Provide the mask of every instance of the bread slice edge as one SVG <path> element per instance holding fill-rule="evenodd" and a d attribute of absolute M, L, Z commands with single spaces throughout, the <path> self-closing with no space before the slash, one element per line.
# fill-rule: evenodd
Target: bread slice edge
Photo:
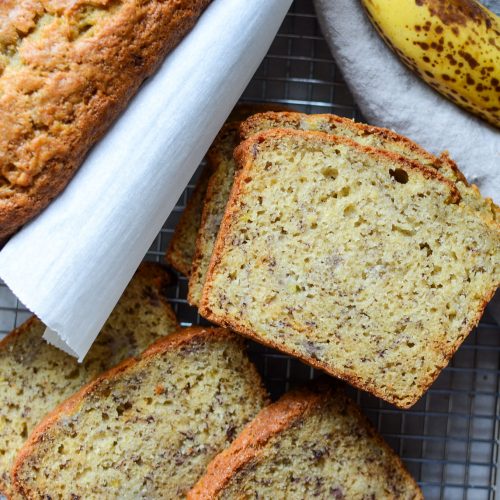
<path fill-rule="evenodd" d="M 237 319 L 215 313 L 209 306 L 209 297 L 212 286 L 213 277 L 226 243 L 226 237 L 230 230 L 233 217 L 238 208 L 238 198 L 247 173 L 250 169 L 253 158 L 253 148 L 270 137 L 278 138 L 286 136 L 291 137 L 307 137 L 325 140 L 331 143 L 338 143 L 352 146 L 377 157 L 395 161 L 414 171 L 420 172 L 427 178 L 439 180 L 447 185 L 450 192 L 449 203 L 459 203 L 460 195 L 454 183 L 436 171 L 394 153 L 366 146 L 360 145 L 351 139 L 315 131 L 305 131 L 286 129 L 271 129 L 251 136 L 237 147 L 235 151 L 235 158 L 240 167 L 232 189 L 230 197 L 213 252 L 199 308 L 200 315 L 221 326 L 230 328 L 247 337 L 259 343 L 278 350 L 299 359 L 309 365 L 335 377 L 339 378 L 360 389 L 369 392 L 401 409 L 407 409 L 414 405 L 427 390 L 434 381 L 442 369 L 448 365 L 452 357 L 462 342 L 459 338 L 448 350 L 442 364 L 435 369 L 427 378 L 420 392 L 406 397 L 389 397 L 381 391 L 372 383 L 367 383 L 360 378 L 342 372 L 312 357 L 307 357 L 291 348 L 261 338 L 258 333 L 248 328 Z M 488 303 L 496 291 L 495 287 L 485 293 L 485 297 L 472 324 L 477 325 Z M 463 332 L 463 338 L 471 332 L 467 327 L 467 332 Z"/>
<path fill-rule="evenodd" d="M 18 473 L 24 462 L 34 451 L 38 443 L 43 440 L 46 432 L 61 419 L 69 416 L 78 409 L 81 402 L 105 381 L 113 380 L 141 361 L 176 349 L 200 339 L 205 339 L 209 341 L 218 341 L 226 339 L 238 339 L 237 335 L 227 329 L 215 327 L 190 327 L 182 328 L 171 334 L 156 341 L 138 356 L 125 360 L 97 377 L 55 408 L 37 425 L 16 457 L 11 471 L 12 483 L 16 492 L 28 498 L 32 498 L 30 492 L 26 490 L 19 478 Z M 256 379 L 256 389 L 265 392 L 255 367 L 253 375 Z"/>
<path fill-rule="evenodd" d="M 376 440 L 377 444 L 397 460 L 407 480 L 412 483 L 416 491 L 420 491 L 416 482 L 397 455 L 383 439 L 360 409 L 345 393 L 344 389 L 340 387 L 333 388 L 329 383 L 313 383 L 308 386 L 288 392 L 275 402 L 260 411 L 257 415 L 242 431 L 226 450 L 217 455 L 207 467 L 206 473 L 199 480 L 187 495 L 187 500 L 207 500 L 216 498 L 233 476 L 259 455 L 271 438 L 288 429 L 296 422 L 319 407 L 331 397 L 337 397 L 345 399 L 358 418 L 369 431 L 370 435 Z M 417 499 L 423 499 L 421 492 Z"/>

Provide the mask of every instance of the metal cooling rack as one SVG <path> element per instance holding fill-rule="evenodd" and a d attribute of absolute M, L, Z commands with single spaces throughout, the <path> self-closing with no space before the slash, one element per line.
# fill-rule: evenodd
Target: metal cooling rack
<path fill-rule="evenodd" d="M 480 325 L 470 336 L 422 400 L 409 410 L 401 411 L 366 394 L 352 390 L 353 395 L 388 442 L 402 457 L 411 473 L 418 480 L 427 499 L 468 499 L 479 500 L 496 498 L 498 443 L 499 436 L 500 328 L 487 313 Z M 307 113 L 330 112 L 345 116 L 362 119 L 320 32 L 311 0 L 296 0 L 285 20 L 267 56 L 242 97 L 244 101 L 282 103 Z M 250 349 L 253 358 L 264 377 L 273 397 L 277 397 L 292 385 L 314 378 L 316 372 L 298 361 L 274 351 L 252 343 Z M 145 259 L 161 261 L 170 238 L 195 184 L 196 174 L 183 194 L 148 253 Z M 0 282 L 0 337 L 22 322 L 31 315 Z M 180 275 L 175 286 L 171 289 L 170 297 L 180 319 L 185 325 L 204 323 L 195 310 L 186 303 L 187 281 Z"/>

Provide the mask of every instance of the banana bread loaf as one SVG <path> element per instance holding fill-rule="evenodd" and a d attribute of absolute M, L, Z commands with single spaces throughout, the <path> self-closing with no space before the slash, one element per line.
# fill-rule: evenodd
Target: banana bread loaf
<path fill-rule="evenodd" d="M 211 0 L 102 0 L 90 2 L 82 0 L 62 0 L 50 2 L 39 0 L 23 1 L 5 0 L 0 3 L 0 239 L 10 234 L 45 207 L 65 186 L 81 163 L 88 150 L 103 134 L 141 84 L 155 69 L 169 51 L 174 48 L 192 26 Z"/>

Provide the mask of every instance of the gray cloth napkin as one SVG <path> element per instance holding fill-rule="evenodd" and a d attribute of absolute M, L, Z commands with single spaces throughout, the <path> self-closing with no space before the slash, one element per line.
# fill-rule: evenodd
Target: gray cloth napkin
<path fill-rule="evenodd" d="M 314 0 L 322 30 L 338 65 L 363 115 L 370 123 L 390 128 L 409 137 L 436 155 L 447 149 L 469 181 L 478 185 L 483 195 L 491 197 L 500 204 L 500 132 L 447 100 L 407 69 L 384 43 L 371 25 L 358 0 Z"/>

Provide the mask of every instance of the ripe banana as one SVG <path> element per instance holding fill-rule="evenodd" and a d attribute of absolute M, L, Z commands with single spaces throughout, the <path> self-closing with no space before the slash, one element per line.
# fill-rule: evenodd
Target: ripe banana
<path fill-rule="evenodd" d="M 474 0 L 360 0 L 376 29 L 388 45 L 399 55 L 403 62 L 431 86 L 456 104 L 476 114 L 496 127 L 500 127 L 500 17 L 491 12 Z"/>

